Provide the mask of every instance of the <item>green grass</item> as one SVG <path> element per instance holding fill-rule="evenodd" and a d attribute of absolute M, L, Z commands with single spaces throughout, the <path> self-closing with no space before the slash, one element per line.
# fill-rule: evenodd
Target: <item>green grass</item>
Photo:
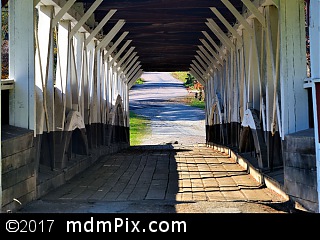
<path fill-rule="evenodd" d="M 136 84 L 142 84 L 146 81 L 144 79 L 140 78 L 139 77 L 135 83 Z"/>
<path fill-rule="evenodd" d="M 188 98 L 187 100 L 186 98 L 186 103 L 191 106 L 196 107 L 203 109 L 205 109 L 205 101 L 203 100 L 200 101 L 199 99 L 195 98 Z M 175 78 L 185 83 L 188 76 L 187 74 L 190 72 L 184 71 L 178 71 L 176 72 L 172 72 L 171 75 Z"/>
<path fill-rule="evenodd" d="M 205 101 L 203 100 L 199 101 L 201 100 L 194 98 L 190 101 L 190 105 L 194 107 L 199 107 L 197 108 L 205 109 Z"/>
<path fill-rule="evenodd" d="M 140 145 L 143 138 L 147 135 L 150 128 L 150 120 L 142 116 L 136 114 L 132 112 L 130 112 L 130 144 L 131 146 Z"/>
<path fill-rule="evenodd" d="M 150 129 L 150 120 L 147 118 L 140 115 L 138 115 L 132 112 L 130 112 L 130 144 L 131 146 L 135 146 L 140 145 L 143 139 L 148 133 Z M 185 100 L 186 104 L 203 109 L 205 108 L 205 104 L 204 100 L 200 100 L 196 98 L 189 98 Z M 173 71 L 172 76 L 184 82 L 188 72 L 174 72 Z M 144 80 L 140 78 L 140 79 L 137 80 L 136 84 L 143 84 Z"/>
<path fill-rule="evenodd" d="M 183 82 L 185 82 L 187 77 L 187 73 L 189 72 L 183 71 L 179 71 L 175 72 L 172 72 L 171 75 L 175 78 Z"/>

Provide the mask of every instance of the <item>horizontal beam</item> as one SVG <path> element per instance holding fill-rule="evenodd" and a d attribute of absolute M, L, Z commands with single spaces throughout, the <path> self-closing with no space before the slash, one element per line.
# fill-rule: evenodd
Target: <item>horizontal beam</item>
<path fill-rule="evenodd" d="M 12 79 L 2 79 L 1 82 L 1 90 L 10 90 L 14 89 L 15 83 L 16 82 Z"/>

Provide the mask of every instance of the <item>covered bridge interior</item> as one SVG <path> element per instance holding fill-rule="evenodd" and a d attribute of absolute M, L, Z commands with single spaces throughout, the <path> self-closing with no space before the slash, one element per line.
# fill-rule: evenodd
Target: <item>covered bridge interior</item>
<path fill-rule="evenodd" d="M 112 8 L 117 10 L 107 24 L 102 28 L 102 34 L 104 35 L 109 32 L 116 23 L 121 19 L 125 20 L 125 24 L 115 37 L 117 40 L 124 32 L 128 32 L 126 39 L 132 40 L 132 45 L 138 53 L 142 68 L 146 72 L 162 72 L 189 71 L 190 65 L 197 55 L 198 46 L 201 45 L 200 39 L 205 39 L 205 32 L 214 40 L 217 45 L 220 45 L 220 41 L 207 25 L 208 19 L 213 19 L 224 32 L 227 33 L 226 26 L 222 24 L 218 17 L 214 15 L 210 8 L 215 8 L 221 13 L 232 26 L 236 23 L 236 18 L 221 1 L 201 0 L 196 1 L 190 0 L 186 0 L 182 1 L 178 0 L 164 0 L 160 1 L 146 0 L 129 1 L 127 0 L 113 0 L 111 1 L 103 1 L 97 8 L 94 13 L 95 22 L 99 23 Z M 229 2 L 240 12 L 242 12 L 244 5 L 241 0 L 233 0 Z M 93 0 L 81 0 L 77 3 L 83 2 L 85 11 L 90 8 L 95 1 Z M 118 49 L 126 42 L 123 40 Z"/>
<path fill-rule="evenodd" d="M 2 176 L 1 204 L 4 210 L 17 207 L 13 199 L 21 199 L 25 202 L 38 198 L 92 164 L 102 154 L 118 151 L 129 146 L 129 90 L 143 72 L 161 72 L 188 71 L 204 86 L 206 105 L 206 138 L 208 146 L 226 146 L 253 160 L 254 167 L 259 171 L 270 171 L 283 170 L 284 191 L 313 211 L 318 211 L 317 176 L 314 125 L 315 120 L 313 91 L 315 84 L 313 79 L 317 74 L 312 67 L 312 58 L 317 59 L 317 48 L 310 55 L 313 41 L 309 41 L 309 34 L 315 25 L 310 25 L 311 9 L 319 2 L 306 0 L 143 0 L 22 0 L 2 0 L 2 10 L 8 9 L 9 15 L 9 70 L 8 79 L 2 79 L 1 117 L 2 137 Z M 25 170 L 18 179 L 12 177 L 22 166 Z M 12 147 L 19 142 L 23 143 L 17 148 Z M 12 166 L 13 159 L 19 163 Z"/>

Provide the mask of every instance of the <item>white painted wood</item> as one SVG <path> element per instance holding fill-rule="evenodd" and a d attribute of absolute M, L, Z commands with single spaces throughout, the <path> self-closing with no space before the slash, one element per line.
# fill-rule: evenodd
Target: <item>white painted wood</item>
<path fill-rule="evenodd" d="M 74 4 L 76 0 L 68 0 L 55 16 L 52 22 L 52 26 L 58 25 L 57 24 L 63 17 L 73 5 Z"/>
<path fill-rule="evenodd" d="M 129 89 L 127 84 L 125 84 L 124 87 L 125 89 L 124 90 L 126 98 L 124 99 L 126 99 L 125 102 L 126 102 L 125 113 L 126 117 L 125 118 L 126 121 L 125 126 L 129 128 L 130 126 L 130 120 L 129 116 L 130 112 L 129 107 Z M 135 78 L 138 79 L 138 77 L 142 76 L 140 75 L 137 77 Z"/>
<path fill-rule="evenodd" d="M 256 130 L 256 125 L 254 121 L 254 118 L 250 109 L 249 109 L 245 111 L 244 117 L 241 125 L 244 127 L 249 127 L 254 130 Z"/>
<path fill-rule="evenodd" d="M 13 90 L 14 88 L 14 84 L 15 86 L 14 82 L 16 82 L 12 79 L 2 79 L 1 82 L 1 90 Z"/>
<path fill-rule="evenodd" d="M 195 78 L 197 80 L 200 82 L 201 82 L 205 81 L 193 70 L 193 67 L 192 69 L 190 66 L 189 71 Z"/>
<path fill-rule="evenodd" d="M 72 110 L 75 111 L 79 111 L 79 101 L 78 103 L 79 97 L 79 83 L 77 71 L 76 56 L 75 48 L 74 45 L 76 40 L 77 39 L 73 38 L 70 44 L 70 80 L 71 96 L 71 100 Z"/>
<path fill-rule="evenodd" d="M 113 71 L 113 68 L 111 68 L 112 72 L 112 87 L 111 85 L 112 89 L 112 106 L 114 106 L 116 102 L 118 90 L 117 87 L 117 75 L 116 75 L 117 73 Z"/>
<path fill-rule="evenodd" d="M 213 68 L 212 70 L 200 57 L 196 55 L 195 57 L 196 59 L 204 69 L 208 69 L 206 71 L 206 75 L 211 76 L 212 73 L 213 75 L 214 70 L 213 72 Z M 208 73 L 209 71 L 210 73 Z"/>
<path fill-rule="evenodd" d="M 203 46 L 198 46 L 198 47 L 200 50 L 212 64 L 213 64 L 216 69 L 220 69 L 221 64 L 220 66 L 219 64 L 216 59 L 215 61 Z"/>
<path fill-rule="evenodd" d="M 105 60 L 105 74 L 106 78 L 105 76 L 106 88 L 106 114 L 107 112 L 106 119 L 107 117 L 106 121 L 108 121 L 108 115 L 111 105 L 111 93 L 110 74 L 111 76 L 110 72 L 110 68 L 108 64 L 108 61 Z"/>
<path fill-rule="evenodd" d="M 121 68 L 122 63 L 127 59 L 135 48 L 136 47 L 130 47 L 130 48 L 122 58 L 117 62 L 116 63 L 116 67 Z M 136 52 L 135 52 L 134 55 L 138 53 Z"/>
<path fill-rule="evenodd" d="M 96 72 L 95 76 L 97 83 L 96 90 L 97 88 L 96 97 L 96 103 L 97 113 L 96 111 L 97 119 L 97 123 L 101 123 L 101 102 L 102 94 L 101 83 L 102 81 L 101 68 L 103 56 L 103 49 L 100 49 L 102 50 L 96 52 Z"/>
<path fill-rule="evenodd" d="M 195 72 L 199 75 L 197 76 L 200 76 L 201 80 L 202 78 L 204 82 L 205 81 L 208 80 L 204 77 L 206 76 L 203 76 L 203 74 L 194 64 L 190 64 L 190 65 L 194 72 Z"/>
<path fill-rule="evenodd" d="M 103 1 L 104 0 L 95 0 L 95 1 L 85 13 L 81 18 L 75 25 L 72 29 L 69 35 L 70 38 L 72 38 L 76 32 L 80 29 L 91 16 L 96 9 Z"/>
<path fill-rule="evenodd" d="M 204 81 L 205 81 L 205 78 L 203 77 L 201 72 L 196 68 L 194 64 L 190 64 L 190 70 L 189 68 L 190 72 L 194 72 L 196 77 L 197 74 L 198 77 Z"/>
<path fill-rule="evenodd" d="M 108 33 L 103 39 L 97 46 L 96 48 L 97 50 L 101 48 L 105 48 L 111 41 L 124 25 L 125 23 L 125 21 L 123 20 L 118 20 L 118 21 Z"/>
<path fill-rule="evenodd" d="M 240 48 L 242 49 L 239 49 L 238 57 L 239 61 L 238 60 L 239 66 L 239 91 L 240 93 L 239 98 L 239 102 L 240 118 L 243 120 L 245 112 L 247 108 L 247 97 L 245 73 L 245 64 L 244 51 L 244 47 Z M 243 42 L 245 43 L 244 39 Z"/>
<path fill-rule="evenodd" d="M 229 1 L 230 0 L 221 0 L 222 4 L 223 2 L 224 4 L 236 18 L 247 31 L 252 35 L 252 28 L 247 21 L 238 11 Z"/>
<path fill-rule="evenodd" d="M 222 60 L 221 58 L 211 47 L 204 39 L 200 39 L 200 41 L 209 51 L 216 59 L 220 64 L 222 64 Z"/>
<path fill-rule="evenodd" d="M 262 27 L 260 23 L 256 20 L 254 20 L 253 23 L 253 28 L 254 30 L 252 38 L 252 80 L 253 88 L 252 92 L 253 96 L 252 104 L 253 108 L 259 111 L 261 110 L 261 108 L 262 100 L 263 96 L 261 88 L 260 64 L 260 59 L 258 51 L 258 45 L 261 46 L 261 42 L 262 41 L 258 40 L 258 36 L 261 36 Z M 259 43 L 256 42 L 259 41 Z"/>
<path fill-rule="evenodd" d="M 233 106 L 231 104 L 231 97 L 232 89 L 231 91 L 232 85 L 232 77 L 230 71 L 230 63 L 231 63 L 230 59 L 230 55 L 229 53 L 225 62 L 225 101 L 225 118 L 227 123 L 231 123 L 231 114 L 232 110 L 231 110 Z"/>
<path fill-rule="evenodd" d="M 132 79 L 133 80 L 129 83 L 131 84 L 128 84 L 128 89 L 130 89 L 136 81 L 139 77 L 140 78 L 143 73 L 143 71 L 141 68 Z"/>
<path fill-rule="evenodd" d="M 138 64 L 140 64 L 140 61 L 139 61 L 134 64 L 134 65 L 127 74 L 127 79 L 131 79 L 132 75 L 136 70 L 136 69 L 141 67 L 142 66 Z"/>
<path fill-rule="evenodd" d="M 202 75 L 204 79 L 207 80 L 208 78 L 209 77 L 205 74 L 206 72 L 206 70 L 201 67 L 198 63 L 197 61 L 193 60 L 192 61 L 192 62 L 197 69 L 198 69 L 201 74 L 201 77 Z"/>
<path fill-rule="evenodd" d="M 221 29 L 216 23 L 213 19 L 207 19 L 208 23 L 207 21 L 206 24 L 210 29 L 220 40 L 222 42 L 230 48 L 234 50 L 235 50 L 235 46 L 234 45 L 229 38 Z"/>
<path fill-rule="evenodd" d="M 65 113 L 67 106 L 67 91 L 68 69 L 69 62 L 70 48 L 69 36 L 70 28 L 70 21 L 69 20 L 65 21 L 60 21 L 58 25 L 59 30 L 58 31 L 58 41 L 57 60 L 56 81 L 56 85 L 55 106 L 55 110 L 56 130 L 63 131 L 64 127 L 65 117 Z M 68 109 L 71 109 L 70 100 L 69 101 Z"/>
<path fill-rule="evenodd" d="M 86 45 L 93 39 L 111 18 L 116 12 L 118 10 L 111 9 L 99 23 L 87 38 L 85 44 Z"/>
<path fill-rule="evenodd" d="M 83 71 L 84 66 L 83 65 L 83 56 L 84 48 L 85 34 L 87 33 L 83 33 L 77 32 L 74 37 L 74 42 L 75 58 L 76 72 L 78 83 L 78 92 L 77 101 L 79 110 L 78 110 L 83 117 L 84 115 L 84 100 Z"/>
<path fill-rule="evenodd" d="M 82 115 L 84 119 L 85 124 L 89 124 L 89 105 L 90 99 L 89 101 L 90 92 L 89 73 L 89 65 L 88 61 L 89 55 L 88 53 L 89 51 L 87 47 L 89 46 L 85 45 L 83 47 L 83 51 L 82 56 L 83 60 L 81 78 L 81 83 L 83 87 L 83 90 L 79 91 L 84 95 L 81 96 L 82 110 L 83 111 Z M 84 33 L 83 32 L 83 36 L 84 40 L 86 38 L 86 34 Z"/>
<path fill-rule="evenodd" d="M 139 78 L 140 78 L 143 73 L 143 69 L 139 68 L 139 70 L 134 74 L 136 75 L 133 75 L 131 79 L 127 79 L 130 81 L 130 84 L 124 82 L 126 86 L 127 85 L 130 86 L 130 85 L 135 83 L 138 79 Z"/>
<path fill-rule="evenodd" d="M 10 125 L 35 130 L 36 128 L 35 112 L 34 83 L 34 45 L 35 47 L 34 38 L 34 13 L 33 0 L 24 0 L 22 1 L 10 1 L 9 8 L 9 33 L 10 37 L 9 60 L 9 78 L 15 80 L 15 89 L 11 92 L 10 103 L 10 115 L 9 117 Z"/>
<path fill-rule="evenodd" d="M 40 0 L 35 0 L 33 1 L 34 7 L 35 7 L 39 4 Z"/>
<path fill-rule="evenodd" d="M 202 32 L 205 36 L 207 39 L 217 51 L 220 51 L 221 50 L 219 46 L 217 44 L 210 36 L 206 31 L 202 31 Z"/>
<path fill-rule="evenodd" d="M 272 5 L 278 7 L 276 8 L 280 8 L 280 0 L 264 0 L 264 3 L 263 1 L 262 6 L 268 6 Z"/>
<path fill-rule="evenodd" d="M 93 40 L 88 44 L 87 49 L 87 60 L 88 68 L 87 69 L 88 75 L 88 117 L 89 115 L 88 122 L 89 120 L 88 124 L 94 123 L 92 121 L 92 119 L 94 114 L 92 112 L 93 110 L 92 105 L 94 101 L 94 96 L 95 92 L 94 87 L 94 72 L 95 66 L 96 60 L 95 62 L 96 50 L 97 40 Z"/>
<path fill-rule="evenodd" d="M 308 109 L 308 98 L 307 90 L 303 89 L 304 80 L 307 76 L 307 69 L 306 58 L 301 56 L 306 56 L 306 42 L 304 6 L 304 2 L 297 0 L 286 0 L 284 1 L 280 1 L 280 12 L 281 40 L 280 74 L 281 100 L 281 112 L 283 136 L 287 134 L 306 129 L 309 127 Z"/>
<path fill-rule="evenodd" d="M 75 111 L 70 111 L 68 115 L 67 114 L 66 122 L 65 131 L 71 132 L 76 129 L 78 128 L 81 129 L 85 129 L 85 126 L 82 115 L 79 112 Z"/>
<path fill-rule="evenodd" d="M 237 39 L 241 46 L 242 44 L 242 39 L 241 37 L 233 26 L 231 26 L 231 25 L 225 18 L 218 10 L 217 8 L 213 7 L 210 8 L 212 11 L 218 18 L 226 27 L 232 35 L 233 37 L 237 38 Z"/>
<path fill-rule="evenodd" d="M 139 56 L 137 56 L 128 64 L 130 65 L 126 66 L 122 73 L 123 75 L 127 75 L 128 71 L 132 68 L 133 64 L 138 60 Z"/>
<path fill-rule="evenodd" d="M 311 78 L 318 79 L 320 78 L 320 47 L 318 43 L 320 38 L 320 7 L 320 1 L 318 0 L 310 0 L 310 16 L 309 20 L 310 24 L 309 26 L 310 46 L 310 61 L 312 66 L 311 69 Z"/>
<path fill-rule="evenodd" d="M 209 59 L 199 50 L 196 51 L 196 52 L 202 60 L 203 61 L 208 65 L 208 67 L 209 71 L 214 72 L 215 72 L 215 68 L 216 69 L 213 64 L 214 63 L 211 63 Z"/>
<path fill-rule="evenodd" d="M 35 59 L 35 80 L 36 114 L 36 118 L 37 126 L 36 130 L 37 134 L 42 134 L 44 130 L 49 132 L 54 130 L 54 97 L 53 62 L 53 41 L 52 24 L 53 12 L 54 10 L 52 6 L 40 6 L 38 10 L 39 19 L 38 24 L 38 32 L 35 33 L 36 48 Z M 37 34 L 40 32 L 41 34 Z"/>
<path fill-rule="evenodd" d="M 222 114 L 223 119 L 223 123 L 227 123 L 228 121 L 227 117 L 228 109 L 228 97 L 227 93 L 228 94 L 227 90 L 228 84 L 226 71 L 227 71 L 226 65 L 225 63 L 222 67 L 221 76 L 221 93 L 220 91 L 222 102 L 222 106 L 224 110 Z"/>
<path fill-rule="evenodd" d="M 74 67 L 73 62 L 74 64 L 73 59 L 74 55 L 73 54 L 73 47 L 72 42 L 68 39 L 64 39 L 69 42 L 67 43 L 68 49 L 68 54 L 66 60 L 67 64 L 66 65 L 66 82 L 65 95 L 66 103 L 65 101 L 66 107 L 65 109 L 66 113 L 72 110 L 73 110 L 73 77 L 74 73 L 73 69 Z M 70 39 L 71 22 L 68 23 L 70 23 L 68 27 L 69 27 L 67 35 Z M 59 47 L 61 47 L 60 44 Z"/>
<path fill-rule="evenodd" d="M 273 19 L 275 10 L 273 6 L 266 6 L 266 18 L 267 22 L 266 31 L 266 121 L 267 131 L 270 132 L 272 131 L 272 125 L 274 124 L 273 119 L 273 100 L 274 92 L 276 89 L 274 85 L 275 65 L 275 48 L 276 44 L 274 40 L 275 33 L 275 24 L 277 24 L 277 19 Z"/>
<path fill-rule="evenodd" d="M 275 54 L 274 67 L 273 74 L 274 72 L 273 78 L 274 86 L 273 107 L 273 114 L 272 118 L 273 118 L 271 127 L 271 131 L 273 135 L 278 131 L 281 132 L 281 128 L 280 113 L 277 112 L 279 104 L 278 99 L 278 94 L 280 86 L 279 85 L 279 75 L 280 47 L 280 31 L 279 20 L 277 28 L 278 27 L 276 35 L 276 43 L 275 41 L 276 46 L 275 49 L 276 53 Z M 280 133 L 281 137 L 282 133 Z"/>
<path fill-rule="evenodd" d="M 254 40 L 254 44 L 256 49 L 256 58 L 258 59 L 259 63 L 259 67 L 258 71 L 260 92 L 260 113 L 262 124 L 263 131 L 265 132 L 267 131 L 266 122 L 266 79 L 265 75 L 266 71 L 265 57 L 266 55 L 265 51 L 266 47 L 266 42 L 265 38 L 266 38 L 265 28 L 261 27 L 258 24 L 259 28 L 258 29 L 256 25 L 255 28 L 254 28 L 256 32 Z M 266 8 L 263 8 L 263 13 L 266 14 Z"/>
<path fill-rule="evenodd" d="M 106 66 L 106 62 L 103 58 L 101 64 L 102 64 L 101 69 L 101 123 L 106 124 L 107 122 L 107 85 L 107 79 Z M 101 54 L 104 55 L 104 52 Z"/>
<path fill-rule="evenodd" d="M 197 74 L 193 69 L 194 68 L 191 68 L 189 69 L 191 74 L 204 86 L 206 86 L 206 82 L 205 79 L 204 79 Z"/>
<path fill-rule="evenodd" d="M 244 67 L 243 71 L 244 77 L 243 81 L 244 87 L 244 100 L 243 105 L 245 109 L 252 108 L 252 86 L 251 81 L 252 83 L 252 77 L 251 73 L 252 67 L 251 62 L 252 64 L 252 39 L 250 35 L 244 28 L 242 36 L 244 44 L 243 45 L 243 57 Z"/>
<path fill-rule="evenodd" d="M 94 39 L 95 49 L 92 53 L 91 57 L 92 65 L 92 75 L 89 79 L 91 87 L 90 96 L 90 124 L 94 123 L 98 123 L 98 112 L 97 114 L 98 108 L 98 73 L 99 75 L 98 69 L 99 71 L 98 66 L 100 53 L 100 49 L 97 49 L 96 45 L 97 47 L 98 42 L 95 40 Z"/>
<path fill-rule="evenodd" d="M 265 18 L 264 16 L 254 4 L 249 0 L 241 0 L 243 3 L 252 13 L 257 19 L 264 28 L 265 26 Z"/>
<path fill-rule="evenodd" d="M 123 52 L 128 46 L 132 41 L 133 40 L 127 40 L 125 43 L 117 53 L 112 59 L 110 62 L 110 63 L 113 67 L 114 64 Z"/>
<path fill-rule="evenodd" d="M 230 104 L 233 106 L 231 110 L 231 122 L 238 123 L 240 123 L 241 122 L 239 112 L 239 81 L 238 70 L 237 53 L 238 52 L 232 51 L 230 53 L 231 56 L 230 57 L 231 64 L 230 68 L 231 82 L 231 91 L 232 95 Z"/>
<path fill-rule="evenodd" d="M 195 57 L 197 62 L 200 63 L 201 67 L 204 68 L 205 72 L 204 74 L 207 78 L 207 80 L 213 75 L 214 71 L 214 70 L 209 67 L 201 58 L 201 57 L 196 55 Z"/>
<path fill-rule="evenodd" d="M 130 64 L 134 61 L 139 58 L 139 56 L 136 56 L 137 52 L 135 52 L 132 54 L 131 55 L 123 65 L 122 63 L 122 66 L 117 69 L 119 73 L 123 75 L 123 74 L 125 70 L 126 69 L 131 67 Z M 135 60 L 133 60 L 134 58 Z M 117 65 L 119 65 L 118 63 Z"/>
<path fill-rule="evenodd" d="M 127 35 L 130 32 L 123 32 L 122 34 L 117 40 L 110 48 L 111 49 L 108 49 L 104 55 L 104 59 L 105 59 L 115 51 L 118 46 Z"/>

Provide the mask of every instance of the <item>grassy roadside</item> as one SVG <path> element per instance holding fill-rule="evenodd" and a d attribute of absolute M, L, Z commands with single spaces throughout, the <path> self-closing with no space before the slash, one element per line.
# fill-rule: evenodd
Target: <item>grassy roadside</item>
<path fill-rule="evenodd" d="M 194 98 L 192 100 L 191 98 L 190 104 L 189 102 L 190 106 L 191 106 L 203 109 L 205 109 L 205 101 L 203 100 L 201 100 Z"/>
<path fill-rule="evenodd" d="M 184 102 L 185 103 L 191 106 L 203 109 L 205 109 L 205 102 L 202 98 L 202 100 L 198 100 L 200 99 L 193 97 L 195 96 L 194 94 L 196 93 L 190 93 L 189 96 L 188 96 L 183 100 Z M 171 75 L 175 78 L 179 80 L 184 83 L 186 83 L 186 78 L 187 80 L 188 74 L 190 72 L 182 71 L 178 71 L 176 72 L 172 72 Z"/>
<path fill-rule="evenodd" d="M 144 136 L 146 136 L 149 130 L 150 126 L 150 120 L 142 116 L 136 114 L 132 112 L 130 112 L 130 145 L 132 146 L 136 145 L 140 145 L 142 140 Z"/>
<path fill-rule="evenodd" d="M 189 72 L 181 71 L 177 71 L 179 72 L 172 72 L 171 75 L 175 78 L 181 81 L 181 82 L 185 82 L 187 77 L 187 73 Z"/>
<path fill-rule="evenodd" d="M 132 112 L 130 112 L 130 145 L 133 146 L 140 145 L 142 141 L 143 138 L 147 135 L 149 130 L 150 130 L 150 120 L 142 116 L 136 114 Z M 203 109 L 205 108 L 205 104 L 204 100 L 200 100 L 194 97 L 194 93 L 190 93 L 183 101 L 185 103 L 191 106 L 196 107 Z M 184 83 L 188 72 L 174 72 L 173 71 L 172 76 L 178 79 Z M 137 84 L 142 84 L 144 83 L 144 79 L 138 79 L 136 83 Z"/>

